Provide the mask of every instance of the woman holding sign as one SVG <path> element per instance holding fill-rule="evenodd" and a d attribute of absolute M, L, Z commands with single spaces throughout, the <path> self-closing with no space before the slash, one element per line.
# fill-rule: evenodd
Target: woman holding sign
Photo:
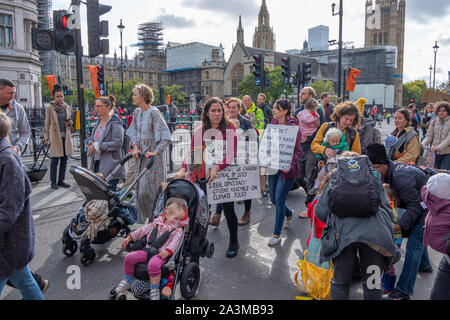
<path fill-rule="evenodd" d="M 175 175 L 175 179 L 185 178 L 187 172 L 190 181 L 195 182 L 207 178 L 209 183 L 213 182 L 216 178 L 218 173 L 232 163 L 235 159 L 237 148 L 237 141 L 236 130 L 233 124 L 227 119 L 222 101 L 218 98 L 210 98 L 206 103 L 202 115 L 202 125 L 195 130 L 191 140 L 191 151 L 190 155 L 194 155 L 193 161 L 188 165 L 186 160 L 183 162 L 182 167 Z M 234 209 L 234 202 L 226 202 L 222 204 L 228 227 L 230 234 L 230 240 L 226 255 L 227 258 L 232 258 L 237 255 L 239 248 L 238 237 L 237 233 L 238 229 L 238 221 Z M 208 145 L 204 140 L 215 141 L 223 140 L 224 154 L 222 161 L 212 167 L 207 174 L 205 159 L 203 153 Z M 201 149 L 201 157 L 200 161 L 196 161 L 195 152 Z M 199 183 L 202 190 L 207 194 L 207 189 L 205 184 Z"/>
<path fill-rule="evenodd" d="M 287 206 L 286 201 L 287 196 L 296 178 L 300 176 L 299 160 L 302 153 L 301 146 L 301 133 L 298 129 L 292 160 L 289 170 L 280 170 L 275 174 L 269 176 L 269 188 L 270 198 L 272 202 L 276 207 L 276 217 L 274 231 L 273 235 L 269 241 L 268 246 L 274 246 L 281 241 L 280 237 L 285 218 L 286 218 L 287 222 L 286 228 L 292 219 L 293 211 Z M 290 102 L 287 100 L 281 99 L 276 101 L 273 107 L 273 119 L 270 124 L 277 126 L 299 126 L 297 118 L 291 115 L 292 109 Z"/>

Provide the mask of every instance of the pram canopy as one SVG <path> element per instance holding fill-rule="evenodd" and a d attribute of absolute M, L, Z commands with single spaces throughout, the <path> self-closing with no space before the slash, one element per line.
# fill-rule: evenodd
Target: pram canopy
<path fill-rule="evenodd" d="M 78 166 L 71 166 L 70 171 L 87 201 L 96 200 L 104 200 L 109 201 L 113 196 L 110 192 L 110 186 L 105 180 L 98 176 L 93 172 L 85 168 Z"/>

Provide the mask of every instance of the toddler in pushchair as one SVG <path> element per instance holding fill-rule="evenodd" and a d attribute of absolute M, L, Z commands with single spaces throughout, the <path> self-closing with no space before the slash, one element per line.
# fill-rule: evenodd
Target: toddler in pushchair
<path fill-rule="evenodd" d="M 110 177 L 114 176 L 121 168 L 132 156 L 128 154 L 105 180 L 90 170 L 77 166 L 72 166 L 70 171 L 86 199 L 84 205 L 79 209 L 63 232 L 62 243 L 63 243 L 62 250 L 65 255 L 71 256 L 78 250 L 78 240 L 80 243 L 80 248 L 81 256 L 80 261 L 84 266 L 88 266 L 94 262 L 96 254 L 90 244 L 102 244 L 114 238 L 119 235 L 126 237 L 130 232 L 129 226 L 135 223 L 138 216 L 137 209 L 130 204 L 134 199 L 134 195 L 130 192 L 135 185 L 152 165 L 154 161 L 150 161 L 148 165 L 122 195 L 118 192 L 113 192 L 109 183 Z"/>
<path fill-rule="evenodd" d="M 200 188 L 191 182 L 183 179 L 171 181 L 159 195 L 155 204 L 154 215 L 154 221 L 130 234 L 121 245 L 131 252 L 126 256 L 124 266 L 125 277 L 119 285 L 111 290 L 109 298 L 113 300 L 126 300 L 126 291 L 131 291 L 137 299 L 148 300 L 174 300 L 176 287 L 179 282 L 181 294 L 186 300 L 194 297 L 198 288 L 200 277 L 199 258 L 204 257 L 212 258 L 214 251 L 214 244 L 206 239 L 206 235 L 209 221 L 209 211 L 206 196 Z"/>

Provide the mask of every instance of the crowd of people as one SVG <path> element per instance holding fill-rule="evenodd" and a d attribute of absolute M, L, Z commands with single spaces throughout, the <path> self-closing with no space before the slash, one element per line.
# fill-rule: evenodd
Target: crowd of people
<path fill-rule="evenodd" d="M 344 102 L 333 106 L 330 93 L 323 93 L 318 101 L 313 87 L 304 87 L 299 94 L 299 104 L 296 108 L 286 99 L 277 99 L 270 108 L 264 94 L 259 94 L 255 104 L 248 94 L 242 98 L 210 98 L 201 109 L 201 124 L 192 134 L 190 150 L 206 147 L 206 131 L 210 140 L 222 140 L 225 147 L 222 161 L 207 170 L 204 162 L 200 172 L 191 173 L 188 161 L 184 161 L 174 179 L 189 179 L 207 193 L 207 184 L 212 182 L 236 159 L 238 138 L 243 134 L 260 142 L 268 127 L 289 126 L 298 128 L 289 169 L 272 172 L 260 167 L 260 183 L 262 196 L 268 194 L 274 207 L 274 232 L 268 240 L 268 246 L 280 245 L 283 228 L 288 228 L 292 219 L 297 213 L 287 205 L 286 199 L 294 184 L 298 183 L 305 190 L 307 212 L 298 212 L 300 218 L 318 219 L 315 226 L 322 240 L 321 261 L 333 261 L 334 275 L 331 284 L 331 299 L 348 299 L 351 282 L 356 272 L 363 281 L 364 299 L 381 299 L 384 291 L 389 299 L 406 300 L 413 295 L 417 273 L 434 271 L 429 260 L 427 245 L 444 255 L 436 273 L 430 299 L 450 299 L 450 213 L 449 174 L 442 172 L 429 178 L 417 165 L 423 148 L 433 151 L 435 169 L 450 170 L 450 104 L 444 101 L 426 106 L 423 121 L 414 105 L 396 111 L 394 117 L 395 130 L 382 143 L 380 132 L 375 127 L 371 113 L 365 109 L 365 99 Z M 99 119 L 92 130 L 87 149 L 90 159 L 89 168 L 106 178 L 130 149 L 133 157 L 127 172 L 119 171 L 110 182 L 113 190 L 117 190 L 138 175 L 153 157 L 153 166 L 137 184 L 135 205 L 139 213 L 139 222 L 154 227 L 153 207 L 160 185 L 167 181 L 166 162 L 173 128 L 167 125 L 160 111 L 153 104 L 153 91 L 146 84 L 135 85 L 132 98 L 135 109 L 129 127 L 125 130 L 115 112 L 114 96 L 96 98 L 94 109 Z M 14 99 L 15 88 L 13 82 L 0 78 L 0 247 L 0 293 L 7 282 L 21 290 L 24 299 L 43 299 L 42 293 L 48 286 L 48 281 L 31 272 L 28 265 L 34 255 L 34 229 L 30 203 L 31 186 L 21 166 L 20 152 L 29 138 L 29 128 L 23 108 Z M 46 110 L 45 141 L 51 152 L 51 188 L 71 187 L 64 182 L 68 155 L 72 153 L 71 134 L 74 126 L 70 119 L 71 109 L 66 103 L 59 87 L 52 91 L 55 99 Z M 218 204 L 209 224 L 218 228 L 223 211 L 229 232 L 229 242 L 225 256 L 232 259 L 239 254 L 238 226 L 250 224 L 252 199 L 246 199 L 244 216 L 238 221 L 234 201 Z M 149 262 L 149 273 L 155 290 L 159 281 L 158 270 L 172 253 L 169 246 L 162 246 L 158 256 Z M 131 267 L 143 258 L 137 252 L 125 258 L 124 277 L 118 290 L 126 290 L 132 280 Z M 399 240 L 407 238 L 403 267 L 397 283 L 389 287 L 387 278 L 394 275 L 392 266 L 400 260 Z M 164 227 L 167 231 L 186 223 L 185 208 L 177 206 L 171 219 L 166 213 L 161 224 L 177 221 Z M 370 275 L 368 266 L 377 266 L 384 271 L 383 288 L 368 287 L 366 281 Z M 355 187 L 350 179 L 355 170 L 364 174 L 364 184 Z M 176 107 L 169 110 L 171 123 L 176 117 Z M 142 234 L 138 229 L 122 245 Z M 152 292 L 152 299 L 159 299 L 159 294 Z M 421 141 L 419 132 L 421 127 L 423 136 Z M 352 166 L 342 165 L 343 160 Z M 16 182 L 11 189 L 11 180 Z"/>

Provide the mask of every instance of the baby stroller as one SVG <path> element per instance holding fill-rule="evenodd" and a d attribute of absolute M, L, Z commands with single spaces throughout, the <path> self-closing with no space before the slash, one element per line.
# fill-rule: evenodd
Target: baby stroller
<path fill-rule="evenodd" d="M 170 182 L 165 189 L 159 195 L 155 203 L 154 217 L 161 215 L 164 211 L 168 199 L 173 197 L 185 199 L 188 205 L 189 224 L 184 230 L 183 240 L 177 250 L 162 268 L 161 273 L 161 285 L 160 290 L 168 283 L 171 288 L 168 293 L 161 291 L 161 300 L 173 300 L 175 296 L 176 286 L 180 282 L 180 292 L 184 299 L 192 299 L 195 295 L 200 282 L 200 270 L 199 263 L 200 257 L 212 258 L 214 251 L 214 244 L 206 239 L 206 236 L 209 223 L 209 210 L 206 195 L 199 187 L 188 180 L 182 179 L 178 179 Z M 135 279 L 129 291 L 139 300 L 150 300 L 150 289 L 151 284 L 148 273 L 147 267 L 147 263 L 139 263 L 135 265 L 134 276 Z M 146 246 L 147 242 L 147 237 L 128 245 L 127 251 L 131 251 L 140 250 Z M 110 293 L 109 300 L 126 300 L 126 294 L 117 294 L 114 287 Z"/>
<path fill-rule="evenodd" d="M 78 241 L 80 241 L 80 250 L 81 256 L 80 261 L 82 265 L 88 266 L 94 262 L 96 256 L 95 251 L 89 244 L 102 244 L 112 239 L 118 235 L 126 237 L 130 232 L 129 226 L 135 223 L 138 215 L 137 210 L 130 204 L 134 201 L 134 196 L 130 191 L 146 172 L 153 164 L 153 157 L 140 174 L 125 192 L 121 196 L 119 192 L 113 192 L 108 182 L 121 168 L 128 161 L 132 158 L 132 154 L 128 154 L 105 180 L 90 170 L 77 166 L 72 166 L 70 171 L 86 199 L 86 201 L 82 208 L 74 215 L 69 224 L 64 230 L 62 238 L 62 251 L 67 256 L 71 256 L 78 250 Z M 84 207 L 92 200 L 104 200 L 105 205 L 96 209 L 105 213 L 103 222 L 99 223 L 102 227 L 97 230 L 89 230 L 93 229 L 84 212 Z M 138 156 L 143 157 L 144 153 Z"/>

